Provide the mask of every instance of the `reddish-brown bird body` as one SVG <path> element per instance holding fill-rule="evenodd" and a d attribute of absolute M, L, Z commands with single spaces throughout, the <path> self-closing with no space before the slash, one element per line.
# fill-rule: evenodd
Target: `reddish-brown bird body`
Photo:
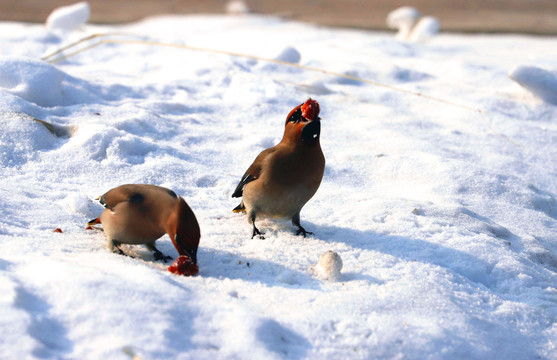
<path fill-rule="evenodd" d="M 299 228 L 298 233 L 305 236 L 308 232 L 300 225 L 300 210 L 315 193 L 319 187 L 324 173 L 325 161 L 319 142 L 320 129 L 319 106 L 315 101 L 310 99 L 292 110 L 286 120 L 283 138 L 279 144 L 260 153 L 245 174 L 232 197 L 242 197 L 242 202 L 236 210 L 245 210 L 248 216 L 248 221 L 253 224 L 253 236 L 261 233 L 255 226 L 255 219 L 262 217 L 277 219 L 282 218 L 292 219 L 293 224 Z"/>
<path fill-rule="evenodd" d="M 129 184 L 120 186 L 109 191 L 100 197 L 100 202 L 107 208 L 100 214 L 100 220 L 107 237 L 108 246 L 111 251 L 116 248 L 121 252 L 118 245 L 122 243 L 135 245 L 143 244 L 154 251 L 156 259 L 168 259 L 155 248 L 155 241 L 165 234 L 168 234 L 179 254 L 191 257 L 194 263 L 196 262 L 196 255 L 200 237 L 200 229 L 194 213 L 184 200 L 169 189 L 153 185 L 141 184 Z"/>

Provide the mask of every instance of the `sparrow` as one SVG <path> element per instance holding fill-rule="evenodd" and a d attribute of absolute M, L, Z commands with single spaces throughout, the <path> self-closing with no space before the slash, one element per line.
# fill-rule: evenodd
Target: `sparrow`
<path fill-rule="evenodd" d="M 171 259 L 158 250 L 155 245 L 156 240 L 165 234 L 168 234 L 179 255 L 191 258 L 193 265 L 197 263 L 197 253 L 200 237 L 200 229 L 196 217 L 187 203 L 172 190 L 159 186 L 143 184 L 127 184 L 114 188 L 97 199 L 105 208 L 99 217 L 90 221 L 87 225 L 101 224 L 107 237 L 108 249 L 124 254 L 118 245 L 123 244 L 143 244 L 150 250 L 154 252 L 155 259 L 165 261 Z"/>
<path fill-rule="evenodd" d="M 295 107 L 286 117 L 284 134 L 282 140 L 276 145 L 261 152 L 244 174 L 232 195 L 233 198 L 242 197 L 242 202 L 232 211 L 237 212 L 246 211 L 248 222 L 253 225 L 252 238 L 257 235 L 264 239 L 263 234 L 256 226 L 255 221 L 259 218 L 281 219 L 282 218 L 291 219 L 293 225 L 297 227 L 297 235 L 314 234 L 305 230 L 300 223 L 300 212 L 302 208 L 312 197 L 319 187 L 323 176 L 325 165 L 325 159 L 320 144 L 320 132 L 321 126 L 319 114 L 320 108 L 318 102 L 310 98 L 305 102 Z"/>

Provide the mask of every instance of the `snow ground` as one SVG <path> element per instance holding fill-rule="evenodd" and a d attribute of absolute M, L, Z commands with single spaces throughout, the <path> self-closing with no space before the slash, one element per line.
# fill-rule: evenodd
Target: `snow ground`
<path fill-rule="evenodd" d="M 557 56 L 557 37 L 441 34 L 424 45 L 397 42 L 391 34 L 326 28 L 265 17 L 188 16 L 154 18 L 121 27 L 88 26 L 70 33 L 27 24 L 0 22 L 0 168 L 0 358 L 85 359 L 206 359 L 557 359 L 557 107 L 534 97 L 506 76 L 510 69 L 522 64 L 551 69 Z M 302 209 L 302 225 L 316 234 L 305 239 L 297 236 L 290 223 L 262 222 L 258 227 L 267 233 L 266 240 L 250 239 L 251 229 L 243 215 L 230 212 L 238 201 L 229 197 L 246 168 L 260 151 L 279 142 L 287 112 L 311 96 L 320 102 L 322 122 L 321 142 L 327 162 L 323 183 L 314 198 Z M 185 198 L 200 222 L 202 237 L 198 254 L 200 273 L 193 277 L 175 276 L 142 247 L 125 248 L 134 258 L 109 253 L 102 232 L 83 230 L 87 221 L 102 211 L 94 198 L 123 183 L 149 183 L 169 187 Z M 257 60 L 165 47 L 125 44 L 104 44 L 51 66 L 39 57 L 92 32 L 130 32 L 150 39 L 297 61 L 301 64 L 373 80 L 484 110 L 480 113 L 420 97 L 341 78 Z M 344 267 L 339 282 L 320 281 L 309 270 L 328 249 L 340 254 Z M 178 255 L 166 236 L 157 245 L 165 254 Z M 50 130 L 33 118 L 51 123 Z"/>

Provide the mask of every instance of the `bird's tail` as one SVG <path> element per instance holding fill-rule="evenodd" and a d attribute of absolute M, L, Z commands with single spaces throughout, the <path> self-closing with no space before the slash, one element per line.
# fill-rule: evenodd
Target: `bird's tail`
<path fill-rule="evenodd" d="M 245 212 L 246 210 L 245 206 L 244 205 L 242 201 L 240 204 L 233 209 L 233 212 L 237 213 L 240 212 Z"/>
<path fill-rule="evenodd" d="M 96 218 L 91 220 L 86 224 L 90 226 L 93 225 L 101 224 L 101 222 L 100 218 Z"/>

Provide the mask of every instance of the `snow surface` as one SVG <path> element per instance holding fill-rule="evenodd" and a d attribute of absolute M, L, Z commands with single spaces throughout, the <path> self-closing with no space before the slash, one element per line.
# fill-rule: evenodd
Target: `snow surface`
<path fill-rule="evenodd" d="M 118 27 L 85 26 L 86 33 L 113 31 L 133 33 L 153 40 L 232 51 L 273 58 L 282 53 L 286 60 L 400 87 L 486 111 L 482 113 L 378 86 L 260 60 L 176 48 L 129 44 L 103 44 L 53 65 L 39 60 L 43 56 L 85 34 L 52 32 L 41 25 L 0 22 L 0 169 L 0 358 L 89 359 L 324 359 L 557 359 L 557 107 L 539 100 L 507 77 L 510 68 L 526 63 L 550 69 L 557 57 L 557 37 L 440 34 L 426 44 L 400 43 L 391 34 L 326 28 L 252 15 L 163 17 Z M 251 229 L 244 215 L 231 213 L 238 201 L 229 196 L 257 153 L 280 141 L 287 112 L 311 96 L 321 103 L 322 144 L 327 163 L 322 186 L 301 212 L 302 225 L 316 235 L 298 238 L 291 223 L 263 221 L 257 225 L 266 233 L 266 240 L 250 239 Z M 198 254 L 200 273 L 193 277 L 174 276 L 143 247 L 125 247 L 134 258 L 109 253 L 103 233 L 84 229 L 86 222 L 102 211 L 95 198 L 111 188 L 126 183 L 149 183 L 171 188 L 186 199 L 200 222 L 202 237 Z M 311 267 L 329 249 L 341 255 L 343 267 L 339 282 L 321 281 L 312 275 Z M 178 256 L 167 236 L 157 242 L 161 252 Z"/>

